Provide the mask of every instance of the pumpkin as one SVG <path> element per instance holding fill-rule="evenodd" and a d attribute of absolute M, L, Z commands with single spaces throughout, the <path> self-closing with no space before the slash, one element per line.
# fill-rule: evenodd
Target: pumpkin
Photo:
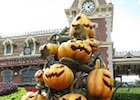
<path fill-rule="evenodd" d="M 70 93 L 66 94 L 59 98 L 59 100 L 87 100 L 85 96 L 81 94 L 77 93 Z"/>
<path fill-rule="evenodd" d="M 34 77 L 35 75 L 36 82 L 41 83 L 43 82 L 43 70 L 39 70 L 35 73 Z"/>
<path fill-rule="evenodd" d="M 98 47 L 100 43 L 98 40 L 94 39 L 93 39 L 89 38 L 91 39 L 87 39 L 86 38 L 85 43 L 89 44 L 92 50 L 92 53 L 94 53 L 98 51 Z"/>
<path fill-rule="evenodd" d="M 81 63 L 85 63 L 90 59 L 92 52 L 91 47 L 87 44 L 85 43 L 81 40 L 73 41 L 75 40 L 69 40 L 66 42 L 64 42 L 59 46 L 58 51 L 58 58 L 61 59 L 63 57 L 68 57 L 81 62 Z"/>
<path fill-rule="evenodd" d="M 46 100 L 46 98 L 42 95 L 37 92 L 28 92 L 26 93 L 22 96 L 20 100 Z"/>
<path fill-rule="evenodd" d="M 60 64 L 54 64 L 49 67 L 51 68 L 46 68 L 45 72 L 44 70 L 43 79 L 45 84 L 49 86 L 49 87 L 58 91 L 68 88 L 70 86 L 74 79 L 74 75 L 70 68 L 69 69 L 66 65 Z"/>
<path fill-rule="evenodd" d="M 88 18 L 85 14 L 81 13 L 79 13 L 74 19 L 71 24 L 69 33 L 71 34 L 69 35 L 73 35 L 75 32 L 75 26 L 77 26 L 81 24 L 84 25 L 84 29 L 87 31 L 89 38 L 93 38 L 94 37 L 94 33 L 93 24 Z"/>
<path fill-rule="evenodd" d="M 105 68 L 100 68 L 100 60 L 98 59 L 97 58 L 96 63 L 94 67 L 94 71 L 93 69 L 89 74 L 87 78 L 87 89 L 90 95 L 95 98 L 104 99 L 110 98 L 112 96 L 112 92 L 113 84 L 114 84 L 113 82 L 113 78 L 110 72 Z"/>
<path fill-rule="evenodd" d="M 58 45 L 53 43 L 49 43 L 45 44 L 39 47 L 39 51 L 42 55 L 42 52 L 45 48 L 46 52 L 48 50 L 50 54 L 54 55 L 58 53 Z"/>

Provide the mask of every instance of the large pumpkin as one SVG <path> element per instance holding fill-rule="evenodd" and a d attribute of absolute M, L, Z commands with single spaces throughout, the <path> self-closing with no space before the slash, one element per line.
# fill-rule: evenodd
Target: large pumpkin
<path fill-rule="evenodd" d="M 94 53 L 98 51 L 98 47 L 100 43 L 98 40 L 94 39 L 87 39 L 86 38 L 85 43 L 89 44 L 92 50 L 92 53 Z"/>
<path fill-rule="evenodd" d="M 49 87 L 58 91 L 68 88 L 70 86 L 74 79 L 74 77 L 73 73 L 70 68 L 69 69 L 66 65 L 60 64 L 54 64 L 49 67 L 51 68 L 48 68 L 44 71 L 43 78 L 45 84 L 49 86 Z"/>
<path fill-rule="evenodd" d="M 77 93 L 70 93 L 66 94 L 59 98 L 59 100 L 87 100 L 85 96 L 81 94 Z"/>
<path fill-rule="evenodd" d="M 49 50 L 49 53 L 53 55 L 57 54 L 58 52 L 58 45 L 53 43 L 48 43 L 46 44 L 45 44 L 39 47 L 39 51 L 41 54 L 43 50 L 47 50 L 45 51 Z"/>
<path fill-rule="evenodd" d="M 39 70 L 35 73 L 34 77 L 35 75 L 36 82 L 41 83 L 43 82 L 43 70 Z"/>
<path fill-rule="evenodd" d="M 94 37 L 94 33 L 93 24 L 88 18 L 85 14 L 81 13 L 79 13 L 74 19 L 71 24 L 70 29 L 70 35 L 73 35 L 75 32 L 75 26 L 80 25 L 80 24 L 84 25 L 84 29 L 87 31 L 89 38 L 93 38 Z"/>
<path fill-rule="evenodd" d="M 81 40 L 73 41 L 75 40 L 69 40 L 66 42 L 64 42 L 59 46 L 58 51 L 58 58 L 61 59 L 63 57 L 68 57 L 81 62 L 81 63 L 85 63 L 86 62 L 90 59 L 92 52 L 91 47 L 87 44 Z"/>
<path fill-rule="evenodd" d="M 47 98 L 42 95 L 37 93 L 39 92 L 28 92 L 26 93 L 22 96 L 20 100 L 47 100 L 45 99 Z"/>
<path fill-rule="evenodd" d="M 94 67 L 94 71 L 93 69 L 89 74 L 87 78 L 87 89 L 90 95 L 95 98 L 104 99 L 110 98 L 112 95 L 113 82 L 113 78 L 110 72 L 105 68 L 100 68 L 100 60 L 98 59 L 97 58 L 96 63 Z"/>

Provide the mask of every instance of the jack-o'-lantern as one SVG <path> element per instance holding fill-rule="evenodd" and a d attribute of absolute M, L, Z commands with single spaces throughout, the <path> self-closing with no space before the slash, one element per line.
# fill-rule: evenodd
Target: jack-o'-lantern
<path fill-rule="evenodd" d="M 104 99 L 110 98 L 112 95 L 112 90 L 114 82 L 113 84 L 113 78 L 110 72 L 105 68 L 100 68 L 100 60 L 98 59 L 97 58 L 96 63 L 93 70 L 90 72 L 87 78 L 87 89 L 90 95 L 95 98 Z"/>
<path fill-rule="evenodd" d="M 87 100 L 85 96 L 81 94 L 77 93 L 70 93 L 66 94 L 59 98 L 59 100 Z"/>
<path fill-rule="evenodd" d="M 40 83 L 43 82 L 43 70 L 39 70 L 35 73 L 34 77 L 35 75 L 36 82 Z"/>
<path fill-rule="evenodd" d="M 90 59 L 92 52 L 91 47 L 87 44 L 81 40 L 73 41 L 75 40 L 69 40 L 66 42 L 64 42 L 59 46 L 58 51 L 58 58 L 61 59 L 63 57 L 68 57 L 81 62 L 81 63 L 85 63 L 86 62 Z"/>
<path fill-rule="evenodd" d="M 58 45 L 53 43 L 48 43 L 46 44 L 45 44 L 39 47 L 39 53 L 40 51 L 41 55 L 43 50 L 47 51 L 47 49 L 49 53 L 53 55 L 57 54 L 58 52 Z"/>
<path fill-rule="evenodd" d="M 89 44 L 92 50 L 92 53 L 94 53 L 98 51 L 98 47 L 100 43 L 98 40 L 94 39 L 87 39 L 86 38 L 85 43 Z"/>
<path fill-rule="evenodd" d="M 58 91 L 68 88 L 70 86 L 74 79 L 74 75 L 71 69 L 66 66 L 67 65 L 59 64 L 54 64 L 49 67 L 51 68 L 46 68 L 45 72 L 44 70 L 43 79 L 45 84 L 49 86 L 49 87 Z"/>
<path fill-rule="evenodd" d="M 81 24 L 84 25 L 84 29 L 87 31 L 89 38 L 93 38 L 94 37 L 94 33 L 93 24 L 88 18 L 85 14 L 79 13 L 74 19 L 71 24 L 70 29 L 70 35 L 73 35 L 75 32 L 75 26 L 77 26 Z"/>
<path fill-rule="evenodd" d="M 28 92 L 22 96 L 20 100 L 46 100 L 46 98 L 42 95 L 37 92 Z"/>

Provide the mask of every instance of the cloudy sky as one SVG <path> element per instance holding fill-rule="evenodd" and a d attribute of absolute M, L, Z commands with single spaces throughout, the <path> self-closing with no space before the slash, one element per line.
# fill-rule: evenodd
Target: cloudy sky
<path fill-rule="evenodd" d="M 68 24 L 64 10 L 65 8 L 69 8 L 70 5 L 73 0 L 0 0 L 0 36 L 6 37 L 4 36 L 20 35 L 26 33 L 24 32 L 36 31 L 52 29 L 58 29 L 63 28 L 68 25 Z M 140 44 L 139 46 L 140 41 L 139 37 L 140 37 L 140 9 L 140 0 L 107 0 L 110 1 L 114 4 L 114 16 L 113 25 L 112 40 L 114 43 L 114 48 L 116 48 L 116 51 L 125 51 L 140 50 Z"/>

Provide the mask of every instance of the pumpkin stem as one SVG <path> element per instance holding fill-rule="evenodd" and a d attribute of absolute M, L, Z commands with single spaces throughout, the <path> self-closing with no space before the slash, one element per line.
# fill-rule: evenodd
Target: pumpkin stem
<path fill-rule="evenodd" d="M 97 59 L 94 67 L 96 69 L 100 68 L 100 59 Z"/>

